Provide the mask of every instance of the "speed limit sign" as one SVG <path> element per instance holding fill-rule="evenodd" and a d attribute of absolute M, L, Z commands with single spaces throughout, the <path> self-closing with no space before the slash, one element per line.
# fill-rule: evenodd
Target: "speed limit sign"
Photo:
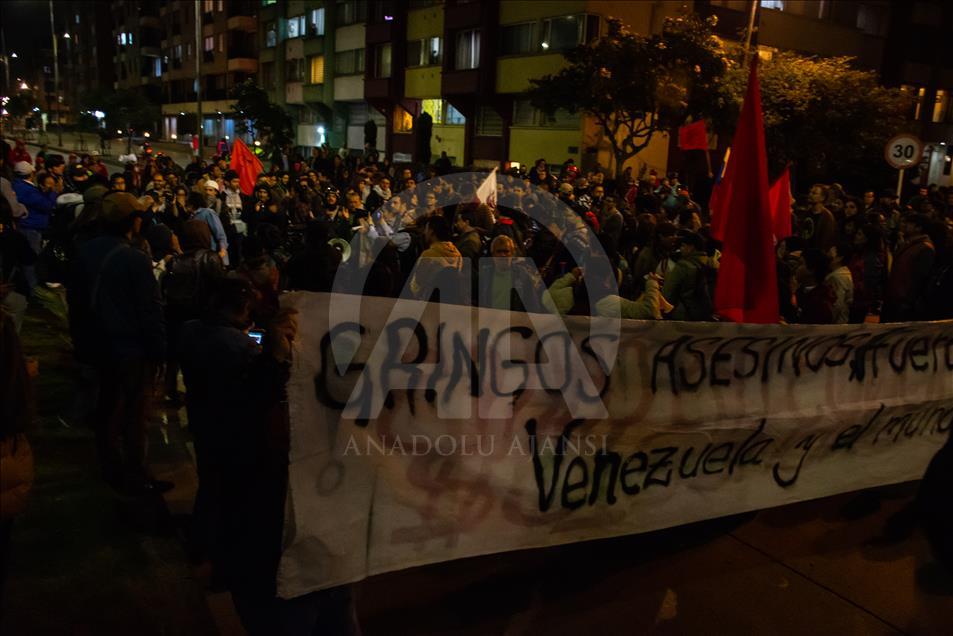
<path fill-rule="evenodd" d="M 887 142 L 884 153 L 885 158 L 889 165 L 896 169 L 906 169 L 919 163 L 922 157 L 923 145 L 919 139 L 911 134 L 904 133 L 895 136 Z"/>

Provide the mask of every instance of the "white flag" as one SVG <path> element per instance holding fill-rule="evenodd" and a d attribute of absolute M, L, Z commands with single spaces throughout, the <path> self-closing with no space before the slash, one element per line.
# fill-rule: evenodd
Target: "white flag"
<path fill-rule="evenodd" d="M 476 195 L 477 199 L 482 203 L 494 208 L 496 204 L 497 188 L 497 168 L 494 168 L 485 180 L 477 190 Z"/>

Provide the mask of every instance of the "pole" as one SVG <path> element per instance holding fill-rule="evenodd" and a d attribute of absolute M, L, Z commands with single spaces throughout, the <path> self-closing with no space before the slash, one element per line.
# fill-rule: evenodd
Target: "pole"
<path fill-rule="evenodd" d="M 752 38 L 759 1 L 757 0 L 751 0 L 748 23 L 746 33 L 744 48 L 743 66 L 747 66 Z"/>
<path fill-rule="evenodd" d="M 5 75 L 4 90 L 4 94 L 9 94 L 10 90 L 10 58 L 8 57 L 5 42 L 5 34 L 3 28 L 0 26 L 0 48 L 2 48 L 2 54 L 4 62 Z"/>
<path fill-rule="evenodd" d="M 58 56 L 58 49 L 57 36 L 55 30 L 53 2 L 49 0 L 50 21 L 54 62 L 54 96 L 56 104 L 56 119 L 58 134 L 58 145 L 62 148 L 62 128 L 60 108 L 59 83 Z"/>
<path fill-rule="evenodd" d="M 899 171 L 896 193 L 898 200 L 900 200 L 903 183 L 903 178 L 905 169 L 901 168 Z"/>
<path fill-rule="evenodd" d="M 202 83 L 201 78 L 200 48 L 201 44 L 201 23 L 200 0 L 195 0 L 194 4 L 195 26 L 195 43 L 194 52 L 195 58 L 196 94 L 198 138 L 199 145 L 198 154 L 199 158 L 201 158 L 204 145 L 203 121 L 201 94 Z"/>
<path fill-rule="evenodd" d="M 9 67 L 10 63 L 10 58 L 8 57 L 5 42 L 5 34 L 3 28 L 0 26 L 0 50 L 2 50 L 2 56 L 4 64 L 4 76 L 5 80 L 3 86 L 3 94 L 9 97 L 10 89 L 10 71 Z M 0 113 L 0 137 L 3 133 L 3 117 Z"/>

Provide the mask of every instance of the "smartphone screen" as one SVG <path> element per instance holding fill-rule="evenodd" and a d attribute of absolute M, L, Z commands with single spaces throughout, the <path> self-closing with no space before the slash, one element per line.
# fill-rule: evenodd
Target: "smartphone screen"
<path fill-rule="evenodd" d="M 262 331 L 249 331 L 248 336 L 252 339 L 258 344 L 262 344 L 263 336 L 264 335 Z"/>

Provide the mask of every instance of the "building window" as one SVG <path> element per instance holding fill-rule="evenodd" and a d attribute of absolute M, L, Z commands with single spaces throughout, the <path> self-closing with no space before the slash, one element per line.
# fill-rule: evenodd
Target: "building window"
<path fill-rule="evenodd" d="M 476 136 L 501 137 L 503 133 L 503 122 L 502 118 L 492 107 L 482 106 L 478 109 L 476 125 Z"/>
<path fill-rule="evenodd" d="M 310 11 L 309 28 L 309 34 L 312 36 L 321 36 L 325 35 L 325 8 L 320 8 Z"/>
<path fill-rule="evenodd" d="M 224 52 L 225 50 L 225 35 L 223 34 L 219 34 L 218 39 L 218 51 L 220 52 Z"/>
<path fill-rule="evenodd" d="M 856 28 L 869 35 L 881 36 L 886 34 L 886 7 L 878 5 L 862 4 L 858 6 L 857 15 Z"/>
<path fill-rule="evenodd" d="M 391 58 L 392 52 L 392 45 L 389 43 L 375 46 L 375 77 L 380 78 L 390 78 L 392 69 L 392 62 Z"/>
<path fill-rule="evenodd" d="M 441 125 L 444 123 L 444 100 L 440 99 L 423 99 L 421 107 L 423 112 L 428 113 L 432 118 L 434 124 Z"/>
<path fill-rule="evenodd" d="M 277 30 L 277 23 L 273 21 L 267 23 L 266 26 L 265 43 L 266 47 L 275 47 L 277 44 L 278 35 Z"/>
<path fill-rule="evenodd" d="M 214 39 L 213 35 L 208 37 L 204 38 L 204 45 L 203 49 L 207 52 L 214 50 Z"/>
<path fill-rule="evenodd" d="M 521 24 L 509 25 L 502 27 L 501 44 L 501 53 L 504 55 L 511 55 L 532 53 L 535 48 L 535 35 L 536 23 L 531 22 Z"/>
<path fill-rule="evenodd" d="M 277 3 L 277 0 L 262 0 L 261 2 L 262 6 L 267 6 L 272 5 Z"/>
<path fill-rule="evenodd" d="M 548 115 L 533 106 L 529 99 L 515 99 L 514 105 L 512 126 L 545 127 L 559 129 L 578 129 L 580 124 L 579 115 L 559 108 L 553 115 Z"/>
<path fill-rule="evenodd" d="M 305 15 L 301 15 L 289 19 L 287 27 L 288 38 L 291 39 L 305 36 Z"/>
<path fill-rule="evenodd" d="M 217 11 L 221 13 L 224 9 L 224 0 L 217 0 Z"/>
<path fill-rule="evenodd" d="M 204 3 L 204 13 L 211 13 L 215 10 L 214 9 L 215 0 L 205 0 Z"/>
<path fill-rule="evenodd" d="M 265 62 L 260 65 L 261 71 L 261 86 L 267 90 L 273 89 L 275 85 L 275 62 Z"/>
<path fill-rule="evenodd" d="M 442 43 L 440 37 L 432 37 L 408 42 L 408 66 L 413 67 L 439 65 L 442 63 Z"/>
<path fill-rule="evenodd" d="M 395 107 L 393 127 L 395 133 L 411 133 L 413 126 L 413 118 L 407 110 L 399 105 Z"/>
<path fill-rule="evenodd" d="M 909 113 L 911 119 L 916 121 L 920 119 L 920 114 L 921 114 L 926 92 L 924 87 L 918 87 L 911 85 L 901 85 L 901 91 L 913 97 L 912 112 Z"/>
<path fill-rule="evenodd" d="M 155 58 L 154 63 L 154 77 L 159 78 L 162 76 L 162 58 Z"/>
<path fill-rule="evenodd" d="M 465 125 L 466 121 L 465 117 L 456 109 L 448 103 L 446 103 L 446 114 L 443 122 L 447 125 Z"/>
<path fill-rule="evenodd" d="M 310 58 L 310 84 L 323 84 L 325 75 L 325 59 L 323 55 L 321 56 L 315 56 Z"/>
<path fill-rule="evenodd" d="M 306 61 L 302 58 L 297 58 L 286 61 L 286 81 L 291 82 L 304 82 L 306 71 Z"/>
<path fill-rule="evenodd" d="M 932 115 L 932 122 L 937 123 L 941 123 L 945 122 L 947 118 L 946 116 L 950 106 L 950 91 L 946 90 L 937 90 Z"/>
<path fill-rule="evenodd" d="M 474 69 L 479 66 L 480 54 L 480 30 L 468 30 L 457 33 L 456 42 L 456 47 L 455 70 L 461 70 Z"/>
<path fill-rule="evenodd" d="M 349 0 L 345 2 L 339 2 L 336 7 L 336 16 L 338 25 L 342 26 L 366 22 L 367 18 L 367 7 L 368 3 L 364 0 Z"/>
<path fill-rule="evenodd" d="M 340 75 L 347 75 L 362 74 L 364 71 L 364 58 L 365 52 L 363 48 L 337 52 L 334 57 L 335 69 L 335 74 Z"/>
<path fill-rule="evenodd" d="M 768 9 L 784 10 L 784 0 L 761 0 L 760 4 L 761 8 Z"/>
<path fill-rule="evenodd" d="M 543 21 L 542 34 L 539 48 L 544 51 L 566 51 L 582 43 L 585 29 L 585 15 L 573 15 L 547 19 Z"/>

